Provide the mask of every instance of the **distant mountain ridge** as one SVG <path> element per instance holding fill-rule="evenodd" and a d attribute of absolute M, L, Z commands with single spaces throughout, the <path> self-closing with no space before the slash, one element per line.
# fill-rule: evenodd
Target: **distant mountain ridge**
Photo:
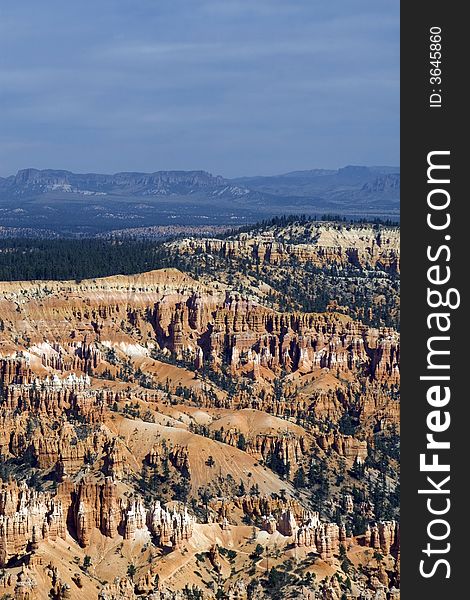
<path fill-rule="evenodd" d="M 28 168 L 8 177 L 0 178 L 0 228 L 48 229 L 61 234 L 92 234 L 118 229 L 172 224 L 189 225 L 212 225 L 245 223 L 280 214 L 338 214 L 350 217 L 370 217 L 397 218 L 399 213 L 400 172 L 396 167 L 385 167 L 348 166 L 337 170 L 317 169 L 292 172 L 275 176 L 246 177 L 230 179 L 201 170 L 188 171 L 122 172 L 111 174 L 86 173 L 81 174 L 63 170 Z"/>
<path fill-rule="evenodd" d="M 311 195 L 323 191 L 333 192 L 342 189 L 354 189 L 359 188 L 367 191 L 380 190 L 381 184 L 384 190 L 389 186 L 399 190 L 400 177 L 399 168 L 389 167 L 376 167 L 348 166 L 337 170 L 329 170 L 319 169 L 291 172 L 281 175 L 263 177 L 241 178 L 233 180 L 250 188 L 272 193 L 282 191 L 288 195 Z M 391 184 L 385 184 L 387 180 Z"/>
<path fill-rule="evenodd" d="M 187 193 L 200 188 L 210 188 L 223 185 L 225 180 L 221 177 L 212 175 L 204 171 L 163 171 L 152 173 L 122 172 L 111 175 L 90 173 L 84 174 L 78 174 L 63 170 L 47 170 L 25 169 L 18 171 L 17 175 L 0 180 L 0 190 L 10 189 L 18 193 L 54 191 L 63 188 L 63 191 L 92 191 L 98 193 L 117 193 L 127 191 L 146 193 L 165 194 L 176 191 Z"/>

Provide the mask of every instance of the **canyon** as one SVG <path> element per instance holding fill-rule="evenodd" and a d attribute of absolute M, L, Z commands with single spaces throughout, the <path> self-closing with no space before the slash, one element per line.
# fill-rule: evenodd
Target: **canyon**
<path fill-rule="evenodd" d="M 399 566 L 398 463 L 400 335 L 390 323 L 367 323 L 331 296 L 327 311 L 308 311 L 286 293 L 283 305 L 275 294 L 269 276 L 275 269 L 297 276 L 300 265 L 377 273 L 377 287 L 399 275 L 399 236 L 396 228 L 289 227 L 281 236 L 271 231 L 238 233 L 231 240 L 205 237 L 175 239 L 166 246 L 176 265 L 136 274 L 66 281 L 20 281 L 0 283 L 0 562 L 0 592 L 22 600 L 57 598 L 184 600 L 190 598 L 266 599 L 276 589 L 286 598 L 386 600 L 399 598 Z M 239 276 L 235 281 L 217 265 L 230 259 Z M 260 267 L 252 273 L 241 267 L 246 261 Z M 211 269 L 201 269 L 201 260 L 211 261 Z"/>

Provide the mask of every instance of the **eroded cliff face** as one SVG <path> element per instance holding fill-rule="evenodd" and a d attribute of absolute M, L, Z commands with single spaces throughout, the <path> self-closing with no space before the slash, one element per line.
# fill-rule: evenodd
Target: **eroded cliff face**
<path fill-rule="evenodd" d="M 45 284 L 23 284 L 25 289 L 15 290 L 12 284 L 0 284 L 4 351 L 10 349 L 13 356 L 22 351 L 26 361 L 23 365 L 3 364 L 5 382 L 21 383 L 32 369 L 53 370 L 71 374 L 100 372 L 110 362 L 109 353 L 119 351 L 133 358 L 150 356 L 154 351 L 200 369 L 228 366 L 233 376 L 246 375 L 255 380 L 266 379 L 282 372 L 304 374 L 320 369 L 329 369 L 338 374 L 361 371 L 375 381 L 397 382 L 399 375 L 399 342 L 397 334 L 389 328 L 371 329 L 339 314 L 278 313 L 255 302 L 224 291 L 205 289 L 199 290 L 200 285 L 176 271 L 164 270 L 126 279 L 112 278 L 75 284 L 52 283 L 50 290 Z"/>
<path fill-rule="evenodd" d="M 288 584 L 305 598 L 340 598 L 344 591 L 333 576 L 344 568 L 345 556 L 360 557 L 366 569 L 351 567 L 352 592 L 358 597 L 362 586 L 391 595 L 398 580 L 399 532 L 390 500 L 395 490 L 397 464 L 391 450 L 398 420 L 399 336 L 392 328 L 370 328 L 339 313 L 280 312 L 231 291 L 225 283 L 200 283 L 172 268 L 134 276 L 120 276 L 79 282 L 25 282 L 0 284 L 0 423 L 0 564 L 6 571 L 0 585 L 16 598 L 98 598 L 102 600 L 140 597 L 164 600 L 185 598 L 201 589 L 204 598 L 213 598 L 222 580 L 228 598 L 263 598 L 264 588 L 254 585 L 265 571 L 263 556 L 281 571 L 285 561 L 303 559 L 303 577 Z M 393 241 L 364 240 L 355 257 L 343 255 L 333 243 L 331 253 L 315 248 L 319 260 L 354 261 L 392 265 Z M 283 261 L 282 245 L 257 245 L 258 259 L 276 264 Z M 308 572 L 318 575 L 317 583 L 302 584 Z M 234 567 L 252 576 L 233 577 Z M 213 583 L 205 588 L 197 571 Z"/>
<path fill-rule="evenodd" d="M 348 264 L 399 270 L 399 232 L 397 228 L 377 230 L 370 226 L 359 227 L 337 226 L 326 224 L 307 223 L 304 227 L 293 224 L 276 235 L 269 232 L 262 232 L 258 235 L 248 234 L 238 234 L 235 239 L 222 240 L 218 239 L 189 239 L 177 243 L 187 252 L 192 253 L 203 252 L 207 254 L 220 254 L 226 259 L 232 256 L 245 257 L 255 262 L 277 265 L 290 261 L 293 256 L 301 263 L 310 262 L 320 266 L 333 264 L 343 266 Z"/>
<path fill-rule="evenodd" d="M 166 508 L 157 500 L 146 507 L 142 498 L 128 498 L 120 496 L 123 488 L 109 478 L 100 483 L 86 478 L 76 484 L 68 479 L 59 484 L 55 492 L 39 492 L 23 484 L 19 485 L 14 481 L 4 484 L 0 492 L 0 567 L 8 566 L 12 558 L 25 556 L 37 550 L 42 540 L 55 541 L 59 538 L 66 540 L 70 535 L 84 548 L 90 547 L 93 532 L 109 538 L 121 538 L 134 541 L 138 538 L 153 539 L 156 546 L 174 548 L 192 536 L 194 520 L 185 507 L 176 505 Z"/>
<path fill-rule="evenodd" d="M 345 225 L 337 223 L 291 222 L 286 221 L 245 232 L 236 232 L 221 239 L 195 238 L 177 239 L 166 246 L 163 258 L 166 264 L 172 265 L 174 260 L 187 272 L 208 283 L 216 280 L 259 299 L 262 304 L 282 310 L 309 312 L 338 312 L 375 327 L 388 326 L 399 328 L 399 287 L 400 253 L 398 228 L 367 225 Z"/>

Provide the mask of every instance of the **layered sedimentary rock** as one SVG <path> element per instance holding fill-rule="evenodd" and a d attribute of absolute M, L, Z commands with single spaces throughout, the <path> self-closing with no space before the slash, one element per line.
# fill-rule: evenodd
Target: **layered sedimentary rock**
<path fill-rule="evenodd" d="M 308 440 L 304 437 L 296 437 L 294 434 L 281 432 L 276 435 L 259 434 L 251 438 L 241 437 L 241 433 L 235 429 L 218 431 L 218 438 L 225 443 L 239 448 L 243 441 L 244 450 L 249 453 L 266 460 L 275 460 L 287 467 L 288 465 L 292 468 L 299 463 L 303 456 L 307 455 L 310 449 Z"/>
<path fill-rule="evenodd" d="M 308 243 L 299 243 L 295 238 L 301 235 L 301 232 L 292 231 L 292 242 L 276 240 L 273 236 L 265 233 L 258 236 L 240 234 L 237 239 L 224 240 L 214 239 L 190 239 L 180 242 L 185 252 L 191 253 L 204 252 L 208 254 L 219 254 L 226 258 L 233 256 L 243 256 L 255 262 L 277 265 L 290 261 L 294 256 L 300 263 L 311 262 L 319 266 L 335 264 L 342 265 L 360 265 L 373 268 L 378 265 L 388 269 L 399 270 L 399 229 L 389 229 L 378 231 L 369 226 L 361 228 L 353 227 L 309 224 L 308 237 L 315 241 Z"/>
<path fill-rule="evenodd" d="M 394 521 L 380 521 L 371 526 L 367 526 L 365 537 L 365 541 L 366 545 L 377 550 L 380 550 L 385 555 L 398 552 L 400 545 L 400 527 L 398 522 Z"/>
<path fill-rule="evenodd" d="M 163 547 L 170 546 L 174 547 L 190 539 L 193 531 L 194 522 L 194 518 L 189 515 L 186 507 L 179 507 L 175 506 L 167 509 L 163 507 L 159 501 L 154 502 L 147 510 L 141 500 L 135 498 L 127 504 L 123 511 L 124 528 L 123 533 L 125 539 L 133 539 L 138 531 L 142 531 L 149 532 L 154 538 L 159 546 Z"/>
<path fill-rule="evenodd" d="M 298 530 L 296 536 L 296 542 L 298 546 L 306 546 L 317 552 L 324 561 L 331 561 L 339 552 L 339 545 L 341 537 L 343 534 L 336 523 L 321 523 L 317 524 L 314 520 L 307 520 Z"/>
<path fill-rule="evenodd" d="M 99 594 L 99 600 L 131 600 L 136 597 L 134 593 L 134 586 L 130 580 L 126 578 L 120 577 L 122 578 L 117 577 L 113 583 L 106 584 Z"/>
<path fill-rule="evenodd" d="M 334 432 L 322 435 L 320 435 L 315 439 L 322 450 L 328 450 L 331 448 L 341 456 L 352 462 L 356 460 L 364 462 L 367 457 L 367 442 L 363 440 L 359 440 L 350 435 L 346 435 Z"/>
<path fill-rule="evenodd" d="M 169 446 L 165 443 L 160 442 L 153 445 L 149 453 L 146 455 L 145 460 L 144 468 L 147 467 L 150 472 L 155 471 L 163 471 L 168 464 L 167 461 L 179 472 L 185 477 L 190 478 L 189 452 L 187 447 L 179 445 Z"/>
<path fill-rule="evenodd" d="M 234 583 L 228 568 L 243 569 L 241 555 L 255 551 L 257 543 L 280 543 L 281 553 L 296 546 L 300 555 L 320 557 L 332 569 L 340 569 L 340 545 L 359 547 L 333 519 L 349 525 L 357 515 L 370 523 L 360 543 L 381 553 L 388 561 L 386 573 L 375 571 L 368 585 L 390 589 L 398 582 L 390 566 L 399 554 L 399 529 L 395 521 L 380 521 L 379 511 L 364 494 L 384 440 L 392 447 L 398 418 L 399 335 L 389 327 L 373 328 L 336 313 L 281 312 L 265 306 L 251 295 L 232 291 L 223 284 L 209 286 L 171 268 L 141 275 L 75 282 L 38 282 L 1 284 L 0 379 L 0 566 L 29 565 L 17 579 L 17 572 L 0 584 L 19 598 L 34 598 L 35 573 L 44 568 L 49 542 L 57 552 L 66 552 L 74 571 L 52 563 L 50 594 L 65 599 L 78 590 L 95 590 L 102 600 L 118 600 L 139 597 L 161 600 L 182 599 L 180 591 L 157 585 L 156 570 L 165 578 L 165 555 L 171 551 L 176 573 L 183 564 L 181 578 L 203 566 L 227 578 L 226 597 L 246 600 L 248 580 Z M 212 252 L 250 252 L 263 264 L 287 264 L 290 257 L 320 265 L 333 260 L 338 267 L 357 264 L 392 271 L 399 269 L 393 241 L 370 237 L 353 246 L 336 245 L 339 233 L 319 244 L 293 250 L 277 240 L 261 240 L 259 244 L 209 246 Z M 339 598 L 334 582 L 325 583 L 325 597 Z M 95 550 L 114 553 L 100 564 Z M 305 509 L 314 498 L 322 515 Z M 238 552 L 238 539 L 246 539 L 247 551 Z M 319 502 L 316 495 L 328 488 L 330 495 Z M 112 582 L 113 560 L 121 578 Z M 135 560 L 137 573 L 123 576 Z M 89 571 L 84 562 L 91 554 L 94 560 Z M 95 581 L 108 581 L 99 592 Z"/>
<path fill-rule="evenodd" d="M 85 480 L 77 484 L 68 479 L 59 484 L 56 493 L 39 492 L 12 481 L 0 489 L 0 566 L 5 566 L 12 557 L 23 555 L 27 552 L 36 550 L 43 539 L 54 540 L 59 538 L 66 539 L 67 535 L 74 536 L 82 547 L 89 546 L 93 531 L 97 530 L 105 537 L 114 538 L 121 534 L 126 539 L 134 539 L 139 530 L 153 536 L 160 546 L 177 546 L 191 537 L 193 530 L 194 520 L 188 513 L 186 508 L 174 506 L 168 510 L 158 502 L 153 503 L 149 508 L 145 508 L 141 499 L 127 500 L 120 498 L 117 484 L 111 478 L 107 478 L 101 483 Z"/>
<path fill-rule="evenodd" d="M 77 539 L 82 546 L 88 546 L 93 529 L 97 529 L 107 537 L 115 537 L 118 532 L 118 527 L 121 521 L 121 513 L 117 487 L 109 478 L 102 484 L 97 484 L 85 481 L 72 489 L 69 481 L 60 484 L 59 493 L 70 495 L 75 523 Z"/>
<path fill-rule="evenodd" d="M 271 496 L 244 496 L 232 500 L 234 506 L 241 508 L 246 515 L 257 517 L 263 517 L 269 515 L 277 515 L 291 511 L 295 518 L 301 518 L 305 510 L 299 502 L 291 498 L 284 499 L 280 498 L 274 498 Z M 223 514 L 228 515 L 231 509 L 231 504 L 225 504 Z"/>
<path fill-rule="evenodd" d="M 66 510 L 60 497 L 55 497 L 50 494 L 41 493 L 29 488 L 24 484 L 19 486 L 14 480 L 7 485 L 2 486 L 0 493 L 0 566 L 5 566 L 11 557 L 23 554 L 27 549 L 29 544 L 36 542 L 38 537 L 42 538 L 46 537 L 53 540 L 59 537 L 65 537 L 66 531 Z"/>
<path fill-rule="evenodd" d="M 319 554 L 321 560 L 330 561 L 339 554 L 339 547 L 340 541 L 346 541 L 346 535 L 343 529 L 339 527 L 336 523 L 327 523 L 321 522 L 318 513 L 304 511 L 301 517 L 296 519 L 294 512 L 290 509 L 281 513 L 277 520 L 277 530 L 283 535 L 289 537 L 293 537 L 297 546 L 303 546 L 307 547 L 312 551 Z"/>
<path fill-rule="evenodd" d="M 307 373 L 316 369 L 329 369 L 341 373 L 360 368 L 373 379 L 392 382 L 398 380 L 399 344 L 397 334 L 389 329 L 374 330 L 335 314 L 282 314 L 261 306 L 252 300 L 226 294 L 195 291 L 198 286 L 193 282 L 193 290 L 186 288 L 192 282 L 181 275 L 181 284 L 170 290 L 158 284 L 160 272 L 154 272 L 137 296 L 131 277 L 122 291 L 115 289 L 114 278 L 102 280 L 101 286 L 95 283 L 70 284 L 62 289 L 57 283 L 57 293 L 69 291 L 69 295 L 64 295 L 59 303 L 53 295 L 29 301 L 27 293 L 18 307 L 19 312 L 10 310 L 10 302 L 3 300 L 5 337 L 15 332 L 15 339 L 23 339 L 26 364 L 16 367 L 7 359 L 3 366 L 5 381 L 23 383 L 28 377 L 28 360 L 39 358 L 43 367 L 56 369 L 64 373 L 74 372 L 88 373 L 98 369 L 107 360 L 103 349 L 126 344 L 130 351 L 144 356 L 149 353 L 145 345 L 134 343 L 134 348 L 130 347 L 128 335 L 122 335 L 123 341 L 110 342 L 116 335 L 116 321 L 128 323 L 147 344 L 151 340 L 163 351 L 169 351 L 178 361 L 184 357 L 201 367 L 208 363 L 219 364 L 228 356 L 234 374 L 249 373 L 256 379 L 262 376 L 262 369 Z M 34 329 L 35 320 L 45 323 L 46 341 L 40 329 Z M 50 388 L 64 387 L 64 379 L 51 381 Z M 88 295 L 87 307 L 84 311 L 79 293 Z M 86 380 L 70 381 L 78 389 L 86 386 Z M 76 341 L 63 344 L 60 340 L 75 337 Z M 24 328 L 25 319 L 32 324 L 33 330 Z M 27 345 L 26 336 L 34 342 Z"/>
<path fill-rule="evenodd" d="M 34 577 L 34 576 L 27 568 L 23 567 L 17 576 L 16 584 L 14 590 L 15 596 L 15 600 L 34 600 L 37 596 L 36 597 L 37 586 L 37 582 Z"/>

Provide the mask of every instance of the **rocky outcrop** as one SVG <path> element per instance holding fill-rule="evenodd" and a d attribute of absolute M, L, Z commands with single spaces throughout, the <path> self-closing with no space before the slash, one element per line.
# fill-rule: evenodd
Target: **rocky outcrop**
<path fill-rule="evenodd" d="M 22 568 L 18 574 L 16 584 L 14 590 L 15 596 L 15 600 L 35 600 L 37 597 L 36 593 L 37 589 L 37 583 L 32 573 L 26 568 L 22 566 Z"/>
<path fill-rule="evenodd" d="M 28 550 L 29 544 L 38 544 L 38 536 L 54 540 L 58 538 L 65 538 L 66 532 L 66 510 L 60 497 L 54 497 L 50 494 L 41 493 L 13 481 L 0 489 L 0 566 L 5 566 L 12 556 L 20 556 Z"/>
<path fill-rule="evenodd" d="M 267 499 L 261 499 L 261 503 L 257 502 L 244 502 L 245 511 L 249 514 L 257 514 L 261 505 L 266 512 L 262 517 L 263 529 L 272 535 L 276 531 L 286 537 L 292 538 L 295 544 L 300 547 L 306 547 L 311 551 L 317 553 L 322 560 L 329 562 L 339 553 L 340 543 L 346 543 L 347 539 L 344 527 L 340 527 L 335 523 L 326 523 L 321 521 L 318 512 L 311 512 L 304 509 L 297 503 L 289 501 L 282 503 L 271 502 Z"/>
<path fill-rule="evenodd" d="M 114 479 L 120 479 L 124 476 L 126 469 L 124 454 L 120 443 L 115 439 L 111 439 L 104 447 L 104 466 L 103 468 L 105 475 L 109 476 Z"/>
<path fill-rule="evenodd" d="M 277 518 L 277 531 L 283 535 L 289 537 L 293 537 L 296 545 L 301 546 L 308 547 L 310 551 L 317 553 L 322 560 L 329 562 L 339 553 L 339 545 L 341 541 L 346 541 L 346 534 L 343 528 L 341 528 L 335 523 L 325 523 L 320 521 L 319 514 L 306 511 L 305 510 L 300 518 L 296 519 L 293 510 L 286 510 Z"/>
<path fill-rule="evenodd" d="M 1 406 L 3 410 L 11 410 L 17 412 L 28 412 L 53 418 L 59 418 L 65 410 L 73 411 L 89 423 L 101 422 L 104 418 L 107 406 L 114 400 L 110 395 L 90 388 L 91 380 L 85 367 L 76 366 L 75 371 L 69 374 L 62 364 L 55 365 L 56 371 L 53 375 L 40 376 L 31 368 L 32 360 L 32 354 L 16 353 L 15 357 L 5 358 L 0 358 L 0 380 L 2 387 Z M 41 356 L 42 348 L 38 346 L 29 349 L 36 355 Z M 44 374 L 35 361 L 35 369 Z"/>
<path fill-rule="evenodd" d="M 212 545 L 209 551 L 209 560 L 211 564 L 216 572 L 220 572 L 222 567 L 221 566 L 221 562 L 219 550 L 218 546 L 215 544 L 216 545 Z"/>
<path fill-rule="evenodd" d="M 351 465 L 355 461 L 364 462 L 368 455 L 367 444 L 366 440 L 359 440 L 353 436 L 341 434 L 336 432 L 320 435 L 316 439 L 316 441 L 322 450 L 326 451 L 332 449 L 341 456 L 348 460 Z"/>
<path fill-rule="evenodd" d="M 138 570 L 136 575 L 105 584 L 101 592 L 101 600 L 147 597 L 153 600 L 179 600 L 183 595 L 162 585 L 157 589 L 155 576 L 171 569 L 162 557 L 173 551 L 169 562 L 183 561 L 189 571 L 195 545 L 202 544 L 216 572 L 226 573 L 226 561 L 238 569 L 241 557 L 222 552 L 243 534 L 248 546 L 275 540 L 283 551 L 298 546 L 300 555 L 320 557 L 332 570 L 339 569 L 341 544 L 357 546 L 358 540 L 346 538 L 345 527 L 326 521 L 336 518 L 349 526 L 357 514 L 370 523 L 360 543 L 385 555 L 387 569 L 374 571 L 367 585 L 378 593 L 397 584 L 398 578 L 389 567 L 399 556 L 399 526 L 393 521 L 373 523 L 374 509 L 365 493 L 374 463 L 382 434 L 394 443 L 398 421 L 399 335 L 389 327 L 372 328 L 339 313 L 282 312 L 262 305 L 255 295 L 231 292 L 225 284 L 205 285 L 172 268 L 137 276 L 108 278 L 79 282 L 51 282 L 1 283 L 0 428 L 0 566 L 28 565 L 16 583 L 16 571 L 2 586 L 22 599 L 35 597 L 34 575 L 45 568 L 48 541 L 78 557 L 72 572 L 62 572 L 56 558 L 50 568 L 51 595 L 66 599 L 78 589 L 87 594 L 91 574 L 104 581 L 93 550 L 114 547 L 121 572 L 131 560 Z M 321 264 L 335 256 L 337 267 L 359 265 L 394 271 L 393 240 L 338 248 L 324 239 L 317 247 L 292 250 L 283 241 L 271 240 L 250 247 L 261 264 L 281 265 L 295 255 L 297 260 Z M 313 498 L 315 466 L 332 493 L 321 507 L 321 516 L 304 508 L 304 497 Z M 230 576 L 224 587 L 227 597 L 246 600 L 247 591 Z M 93 555 L 93 572 L 77 573 L 85 556 Z M 325 598 L 338 596 L 333 579 L 324 585 Z M 244 252 L 246 248 L 219 245 L 213 252 Z M 171 498 L 187 498 L 189 508 Z M 366 477 L 358 466 L 367 464 Z M 392 455 L 389 473 L 396 466 Z M 353 491 L 341 497 L 340 489 Z M 312 589 L 303 595 L 310 600 Z"/>
<path fill-rule="evenodd" d="M 93 531 L 98 530 L 104 537 L 115 538 L 121 534 L 126 539 L 135 539 L 139 532 L 145 532 L 147 537 L 152 536 L 160 547 L 176 547 L 185 541 L 189 540 L 193 532 L 194 518 L 190 516 L 185 507 L 174 504 L 171 508 L 165 508 L 157 500 L 148 509 L 144 507 L 142 500 L 137 498 L 125 501 L 120 498 L 117 485 L 110 477 L 102 483 L 84 480 L 76 485 L 66 478 L 58 487 L 56 494 L 35 491 L 24 485 L 19 485 L 13 481 L 0 490 L 0 566 L 5 566 L 12 557 L 37 551 L 42 540 L 66 539 L 67 535 L 73 535 L 82 547 L 89 546 Z"/>
<path fill-rule="evenodd" d="M 293 510 L 288 510 L 283 512 L 279 517 L 277 523 L 277 530 L 283 535 L 289 537 L 294 536 L 298 527 Z"/>
<path fill-rule="evenodd" d="M 98 596 L 98 600 L 131 600 L 135 598 L 134 590 L 134 586 L 129 579 L 117 577 L 113 583 L 107 583 L 101 590 Z"/>
<path fill-rule="evenodd" d="M 69 584 L 63 582 L 60 578 L 58 568 L 53 565 L 54 564 L 49 564 L 46 569 L 46 573 L 48 574 L 51 579 L 51 587 L 50 596 L 57 600 L 70 600 L 72 597 L 71 589 Z"/>
<path fill-rule="evenodd" d="M 295 500 L 291 498 L 281 499 L 283 498 L 274 498 L 271 496 L 245 496 L 231 500 L 234 506 L 242 509 L 244 514 L 253 517 L 261 518 L 270 515 L 278 515 L 290 511 L 297 518 L 301 518 L 305 509 Z M 223 512 L 224 516 L 229 515 L 231 510 L 231 504 L 226 502 L 223 506 Z"/>
<path fill-rule="evenodd" d="M 279 265 L 290 261 L 294 258 L 301 264 L 307 262 L 320 266 L 335 264 L 339 266 L 358 265 L 369 268 L 381 268 L 395 271 L 399 271 L 399 229 L 385 229 L 379 232 L 368 226 L 362 228 L 316 224 L 307 225 L 308 235 L 313 241 L 309 243 L 294 242 L 295 232 L 292 232 L 293 238 L 292 242 L 278 240 L 266 234 L 257 236 L 240 234 L 237 239 L 224 240 L 214 239 L 190 239 L 179 242 L 185 252 L 190 253 L 203 252 L 209 254 L 217 254 L 224 258 L 233 256 L 244 257 L 256 263 L 262 264 Z"/>
<path fill-rule="evenodd" d="M 298 437 L 290 431 L 289 433 L 281 432 L 276 435 L 260 434 L 253 437 L 242 436 L 240 431 L 234 428 L 227 430 L 217 430 L 217 438 L 226 443 L 240 448 L 243 439 L 243 448 L 246 452 L 266 461 L 269 463 L 276 463 L 280 469 L 282 465 L 285 470 L 294 468 L 310 450 L 309 441 L 304 437 Z"/>
<path fill-rule="evenodd" d="M 312 551 L 317 552 L 322 560 L 328 562 L 338 555 L 339 551 L 340 538 L 346 535 L 336 523 L 317 523 L 315 519 L 305 521 L 303 525 L 297 530 L 296 537 L 296 542 L 298 546 L 305 546 L 312 549 Z"/>
<path fill-rule="evenodd" d="M 180 473 L 183 477 L 190 478 L 191 473 L 190 469 L 188 448 L 181 445 L 169 445 L 165 442 L 159 442 L 154 444 L 144 460 L 144 468 L 152 472 L 158 472 L 163 473 L 168 469 L 170 465 Z"/>
<path fill-rule="evenodd" d="M 102 485 L 86 481 L 70 489 L 70 482 L 64 482 L 59 488 L 59 493 L 71 492 L 70 494 L 77 538 L 80 544 L 84 547 L 89 545 L 92 532 L 96 527 L 105 537 L 114 537 L 118 534 L 118 530 L 121 520 L 121 510 L 117 487 L 109 477 Z"/>
<path fill-rule="evenodd" d="M 53 295 L 42 298 L 40 302 L 27 299 L 19 305 L 20 313 L 8 311 L 9 305 L 5 306 L 6 334 L 15 331 L 16 338 L 21 337 L 25 321 L 43 321 L 51 339 L 45 341 L 40 331 L 28 331 L 29 345 L 24 341 L 24 351 L 30 359 L 39 359 L 43 368 L 66 374 L 69 379 L 53 378 L 45 385 L 52 390 L 67 387 L 79 390 L 87 385 L 86 379 L 74 378 L 74 373 L 88 374 L 104 369 L 113 348 L 126 348 L 136 355 L 148 355 L 147 340 L 143 346 L 142 341 L 151 339 L 161 351 L 169 352 L 177 360 L 188 360 L 199 369 L 210 363 L 213 368 L 229 357 L 233 375 L 250 374 L 256 380 L 263 378 L 263 368 L 277 373 L 281 371 L 307 373 L 320 369 L 328 369 L 339 373 L 359 370 L 378 381 L 396 382 L 398 378 L 399 346 L 397 333 L 387 328 L 371 329 L 340 315 L 330 314 L 280 313 L 262 306 L 256 302 L 230 293 L 202 293 L 194 281 L 192 291 L 184 288 L 190 281 L 181 275 L 181 285 L 168 293 L 155 282 L 148 282 L 130 306 L 125 286 L 119 292 L 102 280 L 100 285 L 109 290 L 107 301 L 99 284 L 84 283 L 67 287 L 69 293 L 61 298 L 60 310 L 56 306 L 57 300 Z M 30 376 L 27 365 L 14 365 L 7 360 L 3 366 L 5 381 L 21 383 Z M 126 342 L 116 339 L 116 319 L 123 321 L 124 329 L 139 330 L 138 340 L 131 340 L 126 332 Z M 87 295 L 86 305 L 75 295 L 80 292 Z M 61 324 L 56 326 L 60 314 Z"/>
<path fill-rule="evenodd" d="M 169 546 L 176 547 L 185 541 L 189 540 L 193 532 L 193 528 L 195 520 L 189 514 L 186 507 L 173 506 L 173 508 L 163 508 L 158 500 L 150 508 L 147 520 L 149 529 L 151 533 L 156 539 L 159 546 L 164 547 Z"/>
<path fill-rule="evenodd" d="M 380 551 L 383 555 L 388 555 L 392 553 L 398 553 L 400 546 L 400 527 L 398 522 L 394 521 L 380 521 L 370 526 L 368 524 L 365 535 L 365 544 L 370 547 Z"/>
<path fill-rule="evenodd" d="M 138 595 L 143 595 L 148 594 L 154 591 L 158 591 L 158 585 L 159 577 L 151 573 L 151 571 L 147 571 L 147 572 L 140 576 L 137 581 L 135 585 L 135 590 Z"/>

